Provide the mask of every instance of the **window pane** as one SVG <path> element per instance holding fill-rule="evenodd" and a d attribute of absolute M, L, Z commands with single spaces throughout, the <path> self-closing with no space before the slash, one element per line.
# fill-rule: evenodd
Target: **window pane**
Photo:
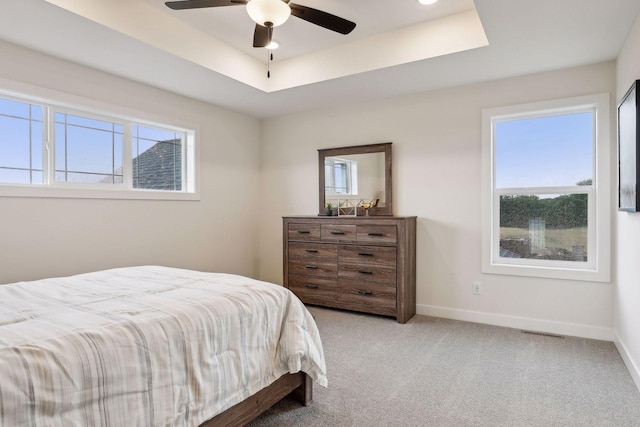
<path fill-rule="evenodd" d="M 42 152 L 43 140 L 42 107 L 5 99 L 0 99 L 0 182 L 7 183 L 27 184 L 31 183 L 42 184 Z"/>
<path fill-rule="evenodd" d="M 30 110 L 30 105 L 27 103 L 20 102 L 7 99 L 0 99 L 0 115 L 3 115 L 28 119 L 30 118 L 29 112 Z"/>
<path fill-rule="evenodd" d="M 120 184 L 123 182 L 122 175 L 103 174 L 91 173 L 84 173 L 68 172 L 56 171 L 55 176 L 56 181 L 77 183 L 96 184 Z"/>
<path fill-rule="evenodd" d="M 43 128 L 43 123 L 36 121 L 32 121 L 31 128 L 31 168 L 38 170 L 42 170 L 43 164 L 43 135 L 44 137 Z M 34 183 L 41 183 L 43 179 L 35 180 L 34 178 Z M 42 109 L 40 107 L 40 112 Z"/>
<path fill-rule="evenodd" d="M 137 125 L 133 125 L 133 188 L 178 191 L 182 191 L 182 160 L 183 134 Z"/>
<path fill-rule="evenodd" d="M 114 123 L 60 113 L 55 113 L 56 175 L 56 181 L 65 182 L 112 184 L 121 182 L 122 170 L 122 147 L 123 143 L 122 126 Z"/>
<path fill-rule="evenodd" d="M 109 131 L 110 132 L 114 131 L 114 126 L 117 126 L 113 123 L 99 120 L 83 117 L 66 114 L 58 113 L 55 116 L 56 123 L 60 123 L 70 125 L 75 127 L 79 127 L 89 129 Z"/>
<path fill-rule="evenodd" d="M 495 123 L 495 160 L 496 164 L 495 175 L 497 188 L 571 186 L 593 179 L 594 124 L 594 115 L 591 111 L 581 113 L 567 114 L 536 118 L 502 121 Z"/>
<path fill-rule="evenodd" d="M 6 183 L 17 184 L 30 184 L 30 174 L 28 170 L 20 169 L 12 169 L 0 168 L 0 182 Z"/>
<path fill-rule="evenodd" d="M 40 106 L 35 105 L 31 105 L 31 120 L 42 122 L 43 120 L 43 108 Z"/>
<path fill-rule="evenodd" d="M 108 173 L 113 172 L 113 134 L 102 131 L 96 131 L 80 128 L 68 127 L 66 144 L 67 162 L 67 169 L 71 171 L 80 172 Z"/>
<path fill-rule="evenodd" d="M 513 195 L 500 197 L 500 257 L 567 261 L 586 262 L 588 253 L 588 194 L 572 194 L 568 195 Z"/>
<path fill-rule="evenodd" d="M 331 193 L 348 195 L 352 194 L 352 161 L 335 159 L 326 159 L 325 164 L 325 191 Z"/>
<path fill-rule="evenodd" d="M 30 162 L 30 122 L 27 120 L 8 117 L 4 116 L 0 116 L 0 151 L 2 154 L 0 157 L 0 167 L 29 168 Z"/>

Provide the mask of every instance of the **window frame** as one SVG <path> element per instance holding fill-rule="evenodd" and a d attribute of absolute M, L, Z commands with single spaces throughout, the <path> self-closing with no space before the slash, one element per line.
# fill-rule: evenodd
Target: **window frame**
<path fill-rule="evenodd" d="M 130 190 L 126 184 L 126 171 L 125 162 L 132 159 L 127 159 L 125 152 L 128 140 L 127 136 L 127 132 L 130 128 L 130 122 L 122 119 L 75 109 L 59 107 L 51 105 L 44 105 L 46 121 L 45 122 L 45 131 L 47 134 L 45 142 L 45 178 L 42 185 L 54 188 L 79 188 L 94 189 L 102 191 L 103 187 L 107 190 Z M 57 156 L 56 148 L 57 132 L 56 125 L 60 123 L 55 120 L 56 114 L 61 114 L 112 123 L 122 126 L 123 130 L 122 156 L 123 172 L 123 183 L 117 184 L 79 183 L 80 182 L 56 180 L 56 172 L 69 173 L 69 170 L 59 171 L 56 166 Z M 65 133 L 69 131 L 66 127 Z M 48 157 L 46 152 L 50 152 Z M 69 126 L 76 126 L 72 124 Z"/>
<path fill-rule="evenodd" d="M 598 94 L 486 109 L 482 110 L 482 267 L 483 273 L 588 281 L 610 282 L 610 272 L 611 165 L 610 106 L 608 93 Z M 495 152 L 494 138 L 495 132 L 495 124 L 500 121 L 541 117 L 580 112 L 594 111 L 594 130 L 593 177 L 591 186 L 568 186 L 496 189 Z M 537 260 L 518 258 L 499 257 L 499 207 L 501 195 L 512 195 L 517 193 L 527 195 L 588 193 L 588 240 L 589 254 L 587 262 Z"/>
<path fill-rule="evenodd" d="M 177 120 L 154 116 L 150 114 L 55 91 L 0 79 L 0 87 L 10 89 L 0 89 L 0 97 L 43 107 L 43 177 L 43 184 L 0 183 L 0 197 L 80 198 L 99 199 L 183 200 L 200 200 L 199 177 L 199 144 L 197 144 L 198 126 Z M 123 146 L 123 184 L 76 183 L 55 181 L 55 122 L 54 118 L 56 113 L 70 114 L 124 125 Z M 132 134 L 131 130 L 134 124 L 184 134 L 184 141 L 182 149 L 182 190 L 174 191 L 133 188 L 132 169 Z"/>

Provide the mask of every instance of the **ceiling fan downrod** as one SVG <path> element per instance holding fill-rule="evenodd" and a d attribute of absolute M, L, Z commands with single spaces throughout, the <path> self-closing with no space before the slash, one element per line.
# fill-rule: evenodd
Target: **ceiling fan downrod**
<path fill-rule="evenodd" d="M 348 34 L 357 26 L 354 22 L 320 10 L 290 2 L 290 0 L 174 0 L 165 2 L 166 6 L 173 10 L 181 10 L 244 5 L 249 16 L 256 23 L 254 32 L 253 43 L 253 48 L 267 48 L 269 53 L 267 68 L 267 77 L 270 78 L 270 62 L 274 60 L 269 45 L 271 45 L 274 27 L 284 24 L 291 15 L 313 24 L 344 35 Z"/>

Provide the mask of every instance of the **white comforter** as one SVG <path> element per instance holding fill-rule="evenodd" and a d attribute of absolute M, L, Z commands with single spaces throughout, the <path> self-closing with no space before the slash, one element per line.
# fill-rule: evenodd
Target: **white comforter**
<path fill-rule="evenodd" d="M 8 427 L 31 426 L 196 426 L 260 390 L 286 373 L 307 372 L 317 384 L 326 386 L 325 365 L 321 341 L 313 318 L 295 296 L 283 287 L 239 276 L 150 266 L 116 269 L 74 276 L 0 286 L 0 425 Z"/>

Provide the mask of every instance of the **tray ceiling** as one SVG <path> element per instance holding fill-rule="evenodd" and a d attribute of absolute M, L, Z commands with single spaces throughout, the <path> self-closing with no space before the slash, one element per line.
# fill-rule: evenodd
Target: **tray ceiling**
<path fill-rule="evenodd" d="M 271 79 L 266 79 L 267 51 L 251 47 L 254 25 L 242 6 L 173 12 L 160 0 L 6 0 L 0 20 L 0 39 L 180 94 L 259 117 L 266 117 L 478 82 L 611 60 L 616 57 L 640 9 L 640 0 L 617 0 L 613 2 L 598 0 L 441 0 L 433 6 L 424 6 L 413 0 L 296 0 L 299 4 L 320 9 L 356 22 L 356 29 L 345 37 L 294 17 L 275 29 L 274 38 L 282 44 L 270 65 Z"/>

